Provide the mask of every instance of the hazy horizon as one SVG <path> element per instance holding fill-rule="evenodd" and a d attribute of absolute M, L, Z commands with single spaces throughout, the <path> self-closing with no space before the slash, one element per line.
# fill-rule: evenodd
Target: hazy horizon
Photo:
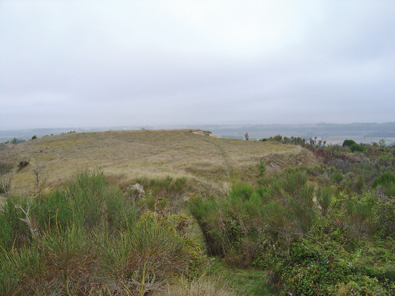
<path fill-rule="evenodd" d="M 64 126 L 42 127 L 33 127 L 27 126 L 22 128 L 14 129 L 0 129 L 0 131 L 12 131 L 35 130 L 45 130 L 58 129 L 63 130 L 76 128 L 74 129 L 105 129 L 109 130 L 119 128 L 131 128 L 135 129 L 150 128 L 156 129 L 161 128 L 165 129 L 180 128 L 194 128 L 215 126 L 224 127 L 230 127 L 234 126 L 238 127 L 255 126 L 307 126 L 334 125 L 356 125 L 360 124 L 367 125 L 373 125 L 394 124 L 395 126 L 395 121 L 390 121 L 388 122 L 359 122 L 339 123 L 321 122 L 309 123 L 305 122 L 284 124 L 285 123 L 269 123 L 265 124 L 247 123 L 225 123 L 223 124 L 219 123 L 191 124 L 185 124 L 163 125 L 128 125 L 98 126 Z"/>
<path fill-rule="evenodd" d="M 395 1 L 326 1 L 318 0 L 290 1 L 223 1 L 155 0 L 139 1 L 20 1 L 2 0 L 0 6 L 0 130 L 43 128 L 133 126 L 155 126 L 237 124 L 313 124 L 319 122 L 340 124 L 362 122 L 394 122 L 395 94 Z"/>

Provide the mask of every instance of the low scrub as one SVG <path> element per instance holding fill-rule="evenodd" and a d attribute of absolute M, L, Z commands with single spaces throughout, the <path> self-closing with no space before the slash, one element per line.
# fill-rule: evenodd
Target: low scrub
<path fill-rule="evenodd" d="M 153 211 L 140 212 L 120 190 L 107 184 L 105 176 L 100 172 L 84 171 L 75 176 L 64 188 L 57 189 L 46 195 L 34 196 L 9 196 L 4 204 L 0 213 L 0 295 L 147 295 L 157 291 L 165 291 L 167 283 L 172 279 L 183 276 L 192 278 L 199 273 L 199 267 L 207 261 L 198 244 L 184 235 L 188 217 L 183 215 L 161 215 Z"/>
<path fill-rule="evenodd" d="M 394 268 L 391 263 L 395 258 L 393 252 L 393 239 L 395 204 L 387 202 L 363 189 L 359 195 L 348 196 L 334 187 L 316 185 L 310 181 L 327 172 L 324 166 L 316 172 L 302 168 L 295 169 L 260 180 L 261 187 L 255 187 L 238 183 L 227 196 L 207 198 L 197 197 L 190 201 L 189 209 L 198 222 L 204 235 L 209 254 L 219 256 L 225 261 L 236 266 L 255 267 L 273 274 L 268 279 L 282 294 L 303 295 L 347 295 L 336 292 L 353 289 L 363 295 L 394 294 L 395 288 L 392 284 L 395 280 Z M 331 178 L 326 178 L 324 183 L 331 184 Z M 372 254 L 383 254 L 379 257 Z"/>

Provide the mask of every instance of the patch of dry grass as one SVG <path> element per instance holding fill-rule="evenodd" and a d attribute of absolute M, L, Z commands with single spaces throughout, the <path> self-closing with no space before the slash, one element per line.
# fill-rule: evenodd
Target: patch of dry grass
<path fill-rule="evenodd" d="M 155 178 L 170 175 L 174 177 L 184 176 L 193 181 L 220 189 L 227 188 L 231 173 L 236 171 L 238 175 L 253 174 L 260 158 L 264 158 L 269 170 L 277 170 L 298 164 L 311 165 L 318 163 L 315 157 L 308 151 L 298 146 L 280 144 L 273 142 L 257 142 L 215 138 L 193 134 L 188 130 L 142 130 L 140 131 L 115 131 L 88 133 L 76 133 L 45 137 L 15 145 L 9 145 L 10 149 L 4 149 L 0 155 L 0 161 L 11 162 L 16 166 L 21 160 L 28 160 L 30 164 L 15 174 L 12 184 L 15 191 L 34 191 L 36 187 L 34 182 L 33 169 L 39 167 L 44 167 L 43 171 L 49 175 L 47 185 L 61 184 L 81 169 L 101 169 L 106 175 L 111 177 L 113 182 L 124 183 L 132 182 L 135 177 L 142 177 Z"/>
<path fill-rule="evenodd" d="M 168 287 L 166 292 L 154 295 L 179 296 L 210 296 L 214 295 L 219 296 L 232 296 L 237 295 L 232 290 L 232 289 L 224 284 L 224 281 L 220 279 L 209 278 L 205 277 L 200 278 L 190 282 L 182 279 L 177 283 Z"/>

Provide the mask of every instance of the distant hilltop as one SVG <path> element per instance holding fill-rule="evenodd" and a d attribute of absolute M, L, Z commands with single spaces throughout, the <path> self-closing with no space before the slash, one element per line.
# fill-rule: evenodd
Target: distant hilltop
<path fill-rule="evenodd" d="M 37 188 L 34 176 L 34 170 L 41 170 L 48 178 L 45 186 L 49 187 L 61 185 L 79 171 L 89 169 L 99 169 L 105 173 L 114 185 L 128 186 L 137 178 L 145 177 L 150 179 L 163 178 L 170 175 L 175 178 L 184 177 L 200 188 L 210 187 L 219 192 L 225 191 L 230 185 L 232 173 L 244 177 L 257 174 L 257 165 L 262 158 L 266 163 L 268 172 L 280 171 L 288 167 L 303 165 L 310 166 L 318 164 L 317 158 L 308 150 L 296 145 L 284 145 L 274 141 L 246 141 L 218 138 L 213 135 L 211 131 L 196 129 L 166 130 L 147 130 L 70 133 L 43 137 L 17 144 L 0 144 L 0 163 L 12 165 L 14 173 L 11 190 L 15 192 L 32 192 Z"/>
<path fill-rule="evenodd" d="M 194 129 L 189 131 L 192 132 L 194 134 L 198 135 L 207 136 L 215 138 L 217 137 L 210 131 L 205 131 L 198 129 Z"/>

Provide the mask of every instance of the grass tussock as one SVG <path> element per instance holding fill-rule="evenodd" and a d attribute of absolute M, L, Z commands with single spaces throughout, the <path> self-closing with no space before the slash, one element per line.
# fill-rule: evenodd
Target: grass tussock
<path fill-rule="evenodd" d="M 209 296 L 213 295 L 224 296 L 228 296 L 243 295 L 245 294 L 235 293 L 221 278 L 207 277 L 203 276 L 203 277 L 190 281 L 183 278 L 180 279 L 176 284 L 168 286 L 165 292 L 159 295 L 174 296 Z"/>

